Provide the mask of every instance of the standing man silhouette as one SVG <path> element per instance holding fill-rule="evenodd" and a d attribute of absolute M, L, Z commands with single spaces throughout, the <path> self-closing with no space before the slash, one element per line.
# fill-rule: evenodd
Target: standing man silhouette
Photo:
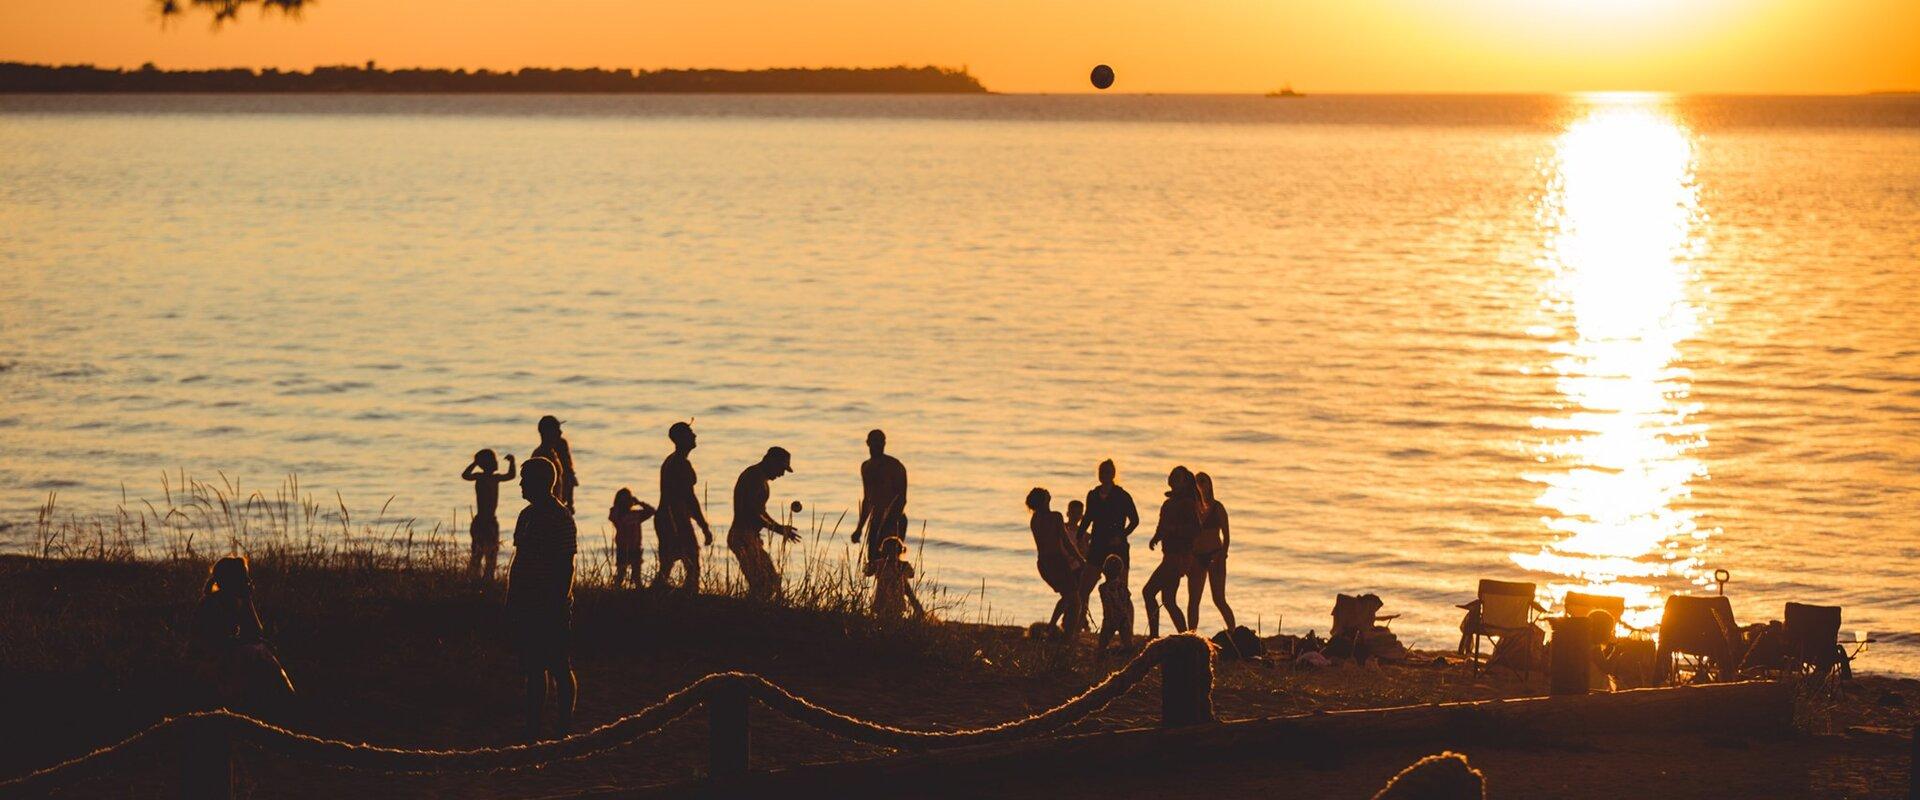
<path fill-rule="evenodd" d="M 907 501 L 908 479 L 906 468 L 897 458 L 886 454 L 886 433 L 875 428 L 867 436 L 870 457 L 860 467 L 863 489 L 859 515 L 850 541 L 857 544 L 861 542 L 863 530 L 867 533 L 867 552 L 869 562 L 878 558 L 880 546 L 887 538 L 896 537 L 905 541 L 907 534 L 907 521 L 903 511 Z"/>
<path fill-rule="evenodd" d="M 507 617 L 525 679 L 526 736 L 530 740 L 538 739 L 549 685 L 554 688 L 558 736 L 565 736 L 571 727 L 578 687 L 570 663 L 571 590 L 578 535 L 572 513 L 559 502 L 560 475 L 554 463 L 544 458 L 531 458 L 521 466 L 521 494 L 529 505 L 519 514 L 514 531 L 515 555 L 510 569 L 506 603 Z"/>
<path fill-rule="evenodd" d="M 538 427 L 541 442 L 532 453 L 531 458 L 543 458 L 551 462 L 558 470 L 559 480 L 555 496 L 569 512 L 574 511 L 574 490 L 578 483 L 570 447 L 561 430 L 563 422 L 553 415 L 546 415 L 539 420 Z"/>
<path fill-rule="evenodd" d="M 656 588 L 666 586 L 674 563 L 683 565 L 682 589 L 698 592 L 700 576 L 700 545 L 694 535 L 695 524 L 704 535 L 706 545 L 712 545 L 713 537 L 696 492 L 698 477 L 687 455 L 696 447 L 696 436 L 688 422 L 675 422 L 667 432 L 675 448 L 660 466 L 660 499 L 654 519 L 657 542 L 658 571 L 652 584 Z"/>
<path fill-rule="evenodd" d="M 1119 585 L 1124 593 L 1130 566 L 1128 537 L 1141 522 L 1134 500 L 1126 490 L 1115 483 L 1117 470 L 1114 462 L 1109 458 L 1099 464 L 1097 472 L 1099 483 L 1086 494 L 1084 515 L 1077 527 L 1076 534 L 1092 533 L 1085 563 L 1093 567 L 1080 575 L 1082 608 L 1086 608 L 1092 592 L 1102 575 L 1102 567 L 1109 556 L 1119 556 L 1122 564 L 1119 575 Z"/>
<path fill-rule="evenodd" d="M 781 579 L 765 547 L 763 535 L 764 530 L 772 530 L 791 543 L 801 538 L 792 526 L 781 523 L 768 514 L 766 505 L 770 497 L 770 482 L 792 471 L 790 453 L 783 448 L 776 446 L 768 449 L 761 460 L 742 471 L 734 488 L 734 512 L 727 539 L 729 548 L 738 560 L 741 572 L 748 585 L 749 598 L 769 599 L 779 594 Z"/>

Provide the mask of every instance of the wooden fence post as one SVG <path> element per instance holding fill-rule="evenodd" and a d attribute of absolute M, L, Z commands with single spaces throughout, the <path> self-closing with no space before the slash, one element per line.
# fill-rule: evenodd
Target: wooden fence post
<path fill-rule="evenodd" d="M 181 733 L 181 768 L 180 796 L 192 800 L 229 800 L 232 796 L 232 745 L 229 725 L 224 717 L 207 716 L 192 720 Z"/>
<path fill-rule="evenodd" d="M 750 753 L 749 722 L 749 695 L 744 683 L 730 680 L 718 685 L 714 693 L 705 700 L 709 715 L 709 778 L 717 780 L 744 776 L 748 771 Z"/>
<path fill-rule="evenodd" d="M 1182 634 L 1167 640 L 1166 649 L 1160 665 L 1162 681 L 1162 727 L 1168 727 L 1201 724 L 1215 721 L 1211 700 L 1212 678 L 1211 645 L 1198 635 Z"/>

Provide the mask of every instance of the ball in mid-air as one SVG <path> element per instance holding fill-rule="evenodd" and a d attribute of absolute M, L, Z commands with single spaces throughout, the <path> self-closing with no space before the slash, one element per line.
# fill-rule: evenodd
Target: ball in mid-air
<path fill-rule="evenodd" d="M 789 506 L 791 513 L 799 513 L 803 510 L 803 506 L 801 502 L 797 500 L 793 500 Z"/>
<path fill-rule="evenodd" d="M 1110 87 L 1114 82 L 1115 76 L 1111 67 L 1103 63 L 1093 68 L 1090 77 L 1092 83 L 1097 89 L 1104 90 Z"/>

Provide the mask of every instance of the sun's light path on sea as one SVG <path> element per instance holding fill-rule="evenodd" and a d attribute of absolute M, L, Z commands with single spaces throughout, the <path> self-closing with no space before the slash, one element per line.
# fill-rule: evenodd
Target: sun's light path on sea
<path fill-rule="evenodd" d="M 1700 311 L 1692 298 L 1699 209 L 1693 175 L 1694 148 L 1690 133 L 1674 119 L 1659 96 L 1582 97 L 1580 110 L 1556 143 L 1549 183 L 1537 213 L 1547 236 L 1544 295 L 1550 324 L 1535 332 L 1552 336 L 1559 413 L 1531 421 L 1545 441 L 1537 455 L 1538 469 L 1524 477 L 1542 487 L 1535 503 L 1547 511 L 1542 521 L 1557 537 L 1536 552 L 1513 554 L 1513 561 L 1530 570 L 1566 579 L 1543 586 L 1542 601 L 1556 604 L 1568 589 L 1625 596 L 1628 606 L 1626 623 L 1637 626 L 1657 622 L 1664 586 L 1696 575 L 1710 530 L 1702 529 L 1685 505 L 1692 483 L 1707 476 L 1698 452 L 1708 444 L 1705 425 L 1690 420 L 1699 407 L 1690 397 L 1691 375 L 1680 363 L 1681 348 L 1701 327 Z"/>

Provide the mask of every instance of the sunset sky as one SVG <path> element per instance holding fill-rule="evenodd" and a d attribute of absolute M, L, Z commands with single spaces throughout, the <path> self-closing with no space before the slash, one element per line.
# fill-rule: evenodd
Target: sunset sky
<path fill-rule="evenodd" d="M 509 69 L 522 66 L 731 67 L 922 64 L 965 65 L 995 91 L 1087 91 L 1086 70 L 1099 61 L 1114 65 L 1123 92 L 1258 92 L 1286 83 L 1311 92 L 1497 92 L 1631 90 L 1699 92 L 1824 93 L 1920 89 L 1920 2 L 1909 0 L 1206 0 L 1195 2 L 1127 0 L 707 0 L 697 3 L 626 0 L 321 0 L 296 20 L 248 15 L 215 33 L 203 13 L 161 25 L 151 0 L 0 0 L 0 60 L 182 68 L 237 66 L 295 68 L 376 60 L 383 65 Z"/>

